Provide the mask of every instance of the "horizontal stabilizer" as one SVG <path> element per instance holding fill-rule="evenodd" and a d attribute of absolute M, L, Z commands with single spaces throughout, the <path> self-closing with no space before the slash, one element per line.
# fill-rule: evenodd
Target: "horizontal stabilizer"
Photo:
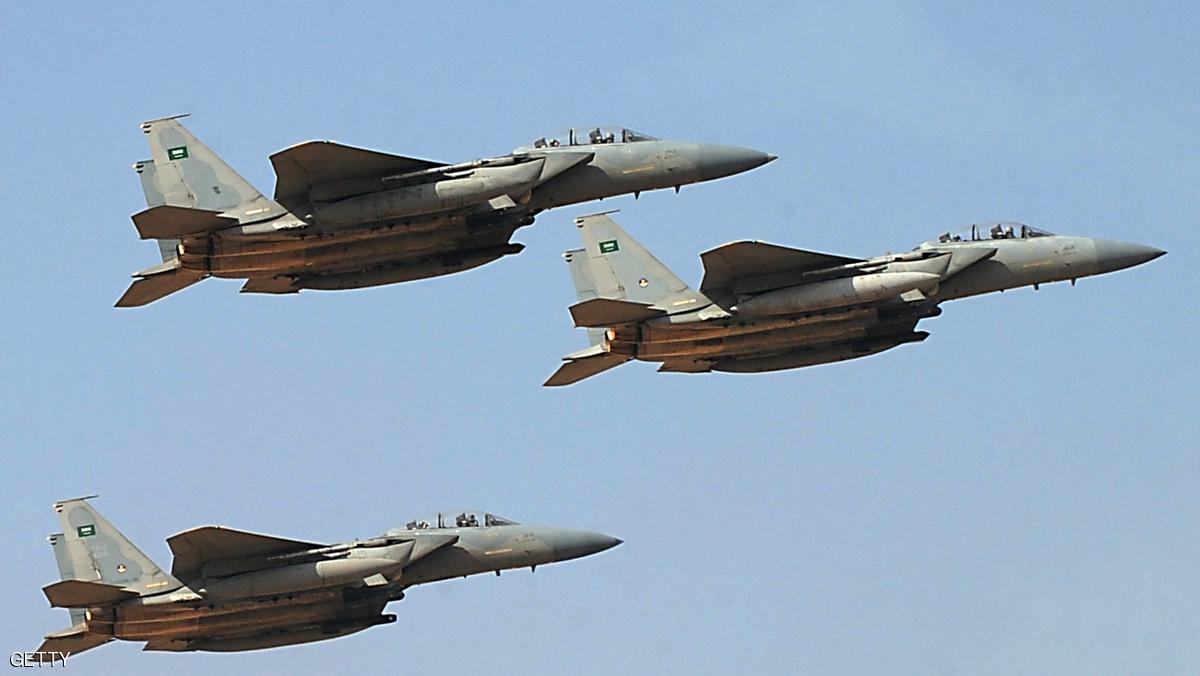
<path fill-rule="evenodd" d="M 136 274 L 142 278 L 135 280 L 116 303 L 116 307 L 133 307 L 142 306 L 185 288 L 205 278 L 205 274 L 197 271 L 181 269 L 175 260 L 159 265 Z"/>
<path fill-rule="evenodd" d="M 64 580 L 44 587 L 43 591 L 53 607 L 68 608 L 83 608 L 112 605 L 140 596 L 137 592 L 130 591 L 120 586 L 97 582 L 81 580 Z"/>
<path fill-rule="evenodd" d="M 88 632 L 85 624 L 79 624 L 64 630 L 46 636 L 37 651 L 41 653 L 56 653 L 74 655 L 114 640 L 112 637 Z"/>
<path fill-rule="evenodd" d="M 172 566 L 172 575 L 186 582 L 201 576 L 205 565 L 222 561 L 270 556 L 319 548 L 326 546 L 322 544 L 281 538 L 217 526 L 204 526 L 182 532 L 167 539 L 167 543 L 175 557 Z"/>
<path fill-rule="evenodd" d="M 629 301 L 606 298 L 595 298 L 571 305 L 569 309 L 576 327 L 607 327 L 646 320 L 666 315 L 663 310 L 656 309 L 647 304 Z"/>
<path fill-rule="evenodd" d="M 735 286 L 739 278 L 765 275 L 782 272 L 803 272 L 861 262 L 861 259 L 851 258 L 797 249 L 756 241 L 736 241 L 702 253 L 701 258 L 705 272 L 700 291 L 707 293 L 712 290 L 728 289 Z"/>
<path fill-rule="evenodd" d="M 631 357 L 603 352 L 597 355 L 581 359 L 566 361 L 543 385 L 550 387 L 569 385 L 625 363 L 631 359 Z"/>
<path fill-rule="evenodd" d="M 174 239 L 203 234 L 235 226 L 239 223 L 238 219 L 221 216 L 222 212 L 168 205 L 162 205 L 149 208 L 132 216 L 133 221 L 141 239 Z"/>
<path fill-rule="evenodd" d="M 275 200 L 285 205 L 308 202 L 308 193 L 313 186 L 325 183 L 405 173 L 446 166 L 442 163 L 390 154 L 343 145 L 330 141 L 309 141 L 291 147 L 274 154 L 270 158 L 277 176 Z M 321 199 L 330 200 L 350 195 L 323 194 Z"/>

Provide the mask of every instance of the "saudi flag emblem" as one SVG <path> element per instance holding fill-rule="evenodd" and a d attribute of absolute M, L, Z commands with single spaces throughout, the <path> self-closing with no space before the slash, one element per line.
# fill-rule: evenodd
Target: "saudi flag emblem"
<path fill-rule="evenodd" d="M 167 149 L 168 159 L 173 161 L 188 158 L 189 156 L 188 150 L 186 146 L 181 146 L 179 147 L 171 148 Z"/>
<path fill-rule="evenodd" d="M 77 527 L 77 533 L 79 537 L 84 537 L 91 536 L 95 535 L 96 530 L 94 524 L 90 524 Z"/>
<path fill-rule="evenodd" d="M 600 253 L 604 254 L 611 253 L 618 251 L 619 247 L 617 240 L 600 241 L 599 245 Z"/>

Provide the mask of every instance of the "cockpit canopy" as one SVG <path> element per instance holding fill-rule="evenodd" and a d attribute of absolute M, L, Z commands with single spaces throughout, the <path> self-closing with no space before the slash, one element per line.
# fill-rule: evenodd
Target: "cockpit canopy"
<path fill-rule="evenodd" d="M 486 527 L 518 524 L 518 522 L 486 512 L 474 510 L 454 510 L 446 512 L 441 512 L 407 522 L 404 527 L 405 531 L 434 529 L 457 528 Z"/>
<path fill-rule="evenodd" d="M 654 137 L 622 127 L 601 125 L 595 126 L 576 127 L 538 138 L 531 144 L 520 149 L 523 150 L 538 149 L 550 147 L 598 145 L 604 144 L 623 143 L 630 143 L 659 140 Z"/>
<path fill-rule="evenodd" d="M 1053 235 L 1053 233 L 1035 228 L 1021 223 L 1001 221 L 999 222 L 990 222 L 972 225 L 968 230 L 954 234 L 948 232 L 938 236 L 937 243 L 944 243 L 968 241 L 982 241 L 1006 239 L 1026 239 Z"/>

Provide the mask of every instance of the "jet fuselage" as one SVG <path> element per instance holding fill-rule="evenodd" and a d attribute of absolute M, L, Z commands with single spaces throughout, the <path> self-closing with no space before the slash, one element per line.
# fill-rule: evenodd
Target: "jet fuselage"
<path fill-rule="evenodd" d="M 466 270 L 521 251 L 524 245 L 510 241 L 513 233 L 547 209 L 621 195 L 681 186 L 740 173 L 771 161 L 775 157 L 748 148 L 656 139 L 623 129 L 607 134 L 570 131 L 560 139 L 544 139 L 503 156 L 447 165 L 317 141 L 294 146 L 272 156 L 278 177 L 275 200 L 264 198 L 173 118 L 144 124 L 155 158 L 137 163 L 149 209 L 132 217 L 142 237 L 158 239 L 164 262 L 134 274 L 139 278 L 117 305 L 140 306 L 210 276 L 247 279 L 243 292 L 292 293 L 302 289 L 349 289 L 408 281 Z"/>
<path fill-rule="evenodd" d="M 966 237 L 945 235 L 908 252 L 857 260 L 755 242 L 734 242 L 704 254 L 705 280 L 699 293 L 688 288 L 604 214 L 578 218 L 586 248 L 565 253 L 581 302 L 571 308 L 577 324 L 593 331 L 593 347 L 566 357 L 568 362 L 546 384 L 565 385 L 633 359 L 662 363 L 660 370 L 679 372 L 759 372 L 796 368 L 865 356 L 927 338 L 927 332 L 914 330 L 921 320 L 939 315 L 942 302 L 983 294 L 1097 275 L 1138 265 L 1162 255 L 1162 251 L 1139 244 L 1050 234 L 1017 223 L 975 228 Z"/>
<path fill-rule="evenodd" d="M 171 575 L 164 574 L 82 499 L 60 502 L 66 529 L 51 537 L 64 581 L 45 587 L 53 605 L 71 608 L 76 626 L 48 636 L 41 652 L 85 650 L 115 639 L 146 642 L 145 650 L 180 651 L 233 651 L 257 649 L 332 638 L 393 621 L 396 616 L 381 613 L 388 603 L 402 599 L 408 587 L 450 579 L 554 563 L 591 555 L 621 544 L 619 539 L 589 531 L 524 525 L 481 512 L 444 513 L 428 520 L 417 520 L 373 538 L 325 546 L 215 527 L 203 527 L 180 533 L 167 540 L 176 556 Z"/>
<path fill-rule="evenodd" d="M 1080 237 L 1050 235 L 1032 238 L 925 244 L 915 252 L 927 257 L 904 260 L 905 255 L 874 258 L 859 269 L 880 270 L 866 275 L 906 279 L 884 295 L 831 291 L 819 299 L 799 297 L 806 287 L 839 283 L 847 287 L 861 276 L 842 277 L 753 294 L 735 305 L 732 316 L 706 321 L 678 317 L 647 321 L 649 339 L 632 345 L 613 340 L 614 352 L 636 355 L 640 359 L 665 362 L 667 357 L 713 360 L 714 371 L 751 372 L 787 369 L 870 355 L 927 337 L 927 333 L 912 330 L 921 319 L 939 315 L 941 302 L 1012 289 L 1077 279 L 1134 266 L 1160 255 L 1158 250 L 1136 244 Z M 759 315 L 743 312 L 757 299 L 792 290 L 797 304 L 774 315 Z M 902 298 L 903 293 L 917 291 L 912 300 Z M 970 261 L 965 265 L 956 267 L 956 259 Z"/>
<path fill-rule="evenodd" d="M 501 183 L 505 190 L 487 189 L 470 196 L 441 199 L 439 204 L 409 214 L 391 204 L 403 200 L 387 188 L 314 208 L 304 215 L 288 213 L 268 221 L 248 223 L 180 244 L 180 261 L 185 269 L 217 277 L 236 278 L 295 275 L 303 288 L 352 288 L 356 280 L 370 286 L 425 277 L 438 270 L 462 271 L 523 250 L 521 245 L 507 243 L 514 230 L 530 223 L 543 210 L 622 195 L 682 186 L 740 173 L 770 161 L 769 155 L 748 149 L 699 143 L 654 140 L 629 143 L 518 150 L 514 156 L 520 163 L 478 171 L 523 172 L 517 179 Z M 513 199 L 514 206 L 494 212 L 472 212 L 469 208 L 502 195 Z M 437 191 L 439 180 L 402 189 L 412 193 Z M 439 202 L 438 198 L 412 197 L 413 202 Z M 463 246 L 479 238 L 481 247 Z M 531 176 L 526 168 L 546 169 Z M 465 178 L 439 181 L 445 183 L 472 180 Z"/>

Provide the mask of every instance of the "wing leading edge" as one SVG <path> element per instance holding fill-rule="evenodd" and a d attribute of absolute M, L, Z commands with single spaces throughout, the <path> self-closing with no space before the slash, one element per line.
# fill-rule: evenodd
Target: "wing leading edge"
<path fill-rule="evenodd" d="M 756 241 L 737 241 L 709 250 L 701 255 L 704 271 L 704 275 L 700 291 L 704 293 L 734 288 L 740 279 L 763 276 L 783 272 L 802 272 L 862 262 L 863 259 L 852 258 L 798 249 Z"/>
<path fill-rule="evenodd" d="M 172 575 L 185 581 L 203 576 L 205 567 L 225 561 L 264 559 L 271 556 L 309 550 L 327 546 L 323 544 L 288 539 L 216 526 L 204 526 L 188 530 L 168 538 L 167 542 L 174 556 Z M 253 565 L 239 567 L 243 570 L 254 569 Z"/>
<path fill-rule="evenodd" d="M 285 206 L 308 201 L 310 192 L 314 186 L 358 179 L 380 177 L 390 174 L 401 174 L 445 166 L 447 164 L 348 146 L 329 141 L 310 141 L 287 148 L 270 156 L 277 178 L 274 199 Z M 353 189 L 346 195 L 334 190 L 320 196 L 322 200 L 330 200 L 355 194 Z"/>

